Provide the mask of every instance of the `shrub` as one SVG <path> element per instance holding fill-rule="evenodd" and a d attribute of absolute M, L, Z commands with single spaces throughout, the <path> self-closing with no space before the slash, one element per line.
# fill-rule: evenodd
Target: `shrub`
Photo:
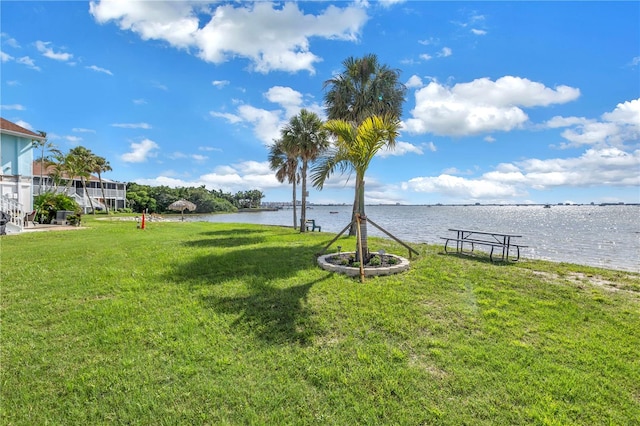
<path fill-rule="evenodd" d="M 81 209 L 77 202 L 71 197 L 65 194 L 49 192 L 42 193 L 34 198 L 34 207 L 39 213 L 39 217 L 38 221 L 41 223 L 50 223 L 55 218 L 57 211 L 64 210 L 73 211 L 77 215 L 81 213 Z"/>
<path fill-rule="evenodd" d="M 380 266 L 382 263 L 381 259 L 379 257 L 375 256 L 374 256 L 370 259 L 369 264 L 371 266 Z"/>

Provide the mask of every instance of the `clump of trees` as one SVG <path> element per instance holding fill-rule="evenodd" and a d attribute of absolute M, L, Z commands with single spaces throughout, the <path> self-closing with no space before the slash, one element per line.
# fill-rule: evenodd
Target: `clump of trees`
<path fill-rule="evenodd" d="M 233 212 L 245 208 L 258 208 L 264 195 L 260 190 L 239 191 L 235 194 L 226 193 L 221 190 L 208 190 L 204 185 L 197 187 L 183 187 L 173 188 L 166 186 L 151 186 L 128 182 L 127 187 L 127 204 L 134 212 L 165 213 L 169 212 L 169 205 L 181 198 L 196 204 L 196 213 Z"/>
<path fill-rule="evenodd" d="M 310 172 L 313 186 L 321 190 L 327 181 L 335 172 L 346 173 L 355 172 L 355 188 L 352 223 L 349 235 L 356 235 L 356 216 L 366 219 L 364 195 L 365 174 L 373 158 L 379 150 L 393 148 L 399 133 L 402 105 L 405 100 L 406 88 L 400 81 L 400 71 L 380 63 L 376 55 L 370 54 L 360 58 L 349 57 L 343 63 L 343 71 L 325 82 L 324 87 L 327 91 L 324 98 L 328 120 L 325 124 L 314 114 L 303 110 L 281 130 L 281 136 L 271 147 L 269 154 L 270 168 L 276 172 L 276 178 L 281 182 L 287 181 L 293 185 L 293 203 L 296 204 L 296 185 L 302 182 L 302 218 L 299 231 L 305 232 L 304 221 L 307 173 Z M 369 255 L 367 243 L 366 220 L 361 222 L 362 252 L 368 261 Z M 296 214 L 294 208 L 294 228 L 296 224 Z"/>
<path fill-rule="evenodd" d="M 105 200 L 104 186 L 102 178 L 102 173 L 112 170 L 108 161 L 103 157 L 94 154 L 91 150 L 81 146 L 75 147 L 65 154 L 47 141 L 45 132 L 39 133 L 46 138 L 41 141 L 34 141 L 34 147 L 41 149 L 41 158 L 38 160 L 41 164 L 41 173 L 48 169 L 48 175 L 52 180 L 52 186 L 47 191 L 52 193 L 56 193 L 58 187 L 64 187 L 63 193 L 67 195 L 74 178 L 80 178 L 86 195 L 95 215 L 92 198 L 88 195 L 87 183 L 92 173 L 97 174 L 103 198 Z M 40 191 L 42 191 L 43 185 L 42 174 L 40 177 Z M 44 156 L 45 149 L 50 150 L 50 155 Z M 108 214 L 108 205 L 105 206 Z"/>
<path fill-rule="evenodd" d="M 64 153 L 45 140 L 34 142 L 34 146 L 41 151 L 41 156 L 38 160 L 41 164 L 41 171 L 47 170 L 47 176 L 51 178 L 51 186 L 37 196 L 35 206 L 43 206 L 41 210 L 50 220 L 57 210 L 78 210 L 77 203 L 67 195 L 75 177 L 80 179 L 94 214 L 93 202 L 87 191 L 87 182 L 92 174 L 97 175 L 104 200 L 104 189 L 102 173 L 112 170 L 109 162 L 103 157 L 94 154 L 91 150 L 81 146 L 74 147 L 68 153 Z M 232 212 L 245 208 L 259 208 L 264 195 L 260 190 L 239 191 L 235 194 L 226 193 L 221 190 L 207 190 L 205 186 L 173 188 L 165 186 L 156 186 L 140 185 L 132 182 L 127 184 L 127 207 L 134 212 L 166 213 L 170 204 L 180 199 L 188 200 L 197 206 L 195 213 Z M 67 205 L 66 199 L 73 201 L 74 206 Z M 45 156 L 45 150 L 49 151 L 50 155 Z M 41 175 L 40 191 L 43 188 Z M 40 132 L 45 138 L 47 133 Z M 106 204 L 106 213 L 110 213 Z"/>
<path fill-rule="evenodd" d="M 53 219 L 55 219 L 57 212 L 62 210 L 73 211 L 75 215 L 79 217 L 81 213 L 81 208 L 75 200 L 69 196 L 61 193 L 46 192 L 34 197 L 34 207 L 38 213 L 36 220 L 40 223 L 51 223 Z"/>

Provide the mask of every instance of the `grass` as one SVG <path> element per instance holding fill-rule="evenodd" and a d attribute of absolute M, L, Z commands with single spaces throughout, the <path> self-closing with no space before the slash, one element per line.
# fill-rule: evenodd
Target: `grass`
<path fill-rule="evenodd" d="M 443 254 L 442 246 L 415 245 L 421 255 L 413 260 L 409 273 L 360 281 L 318 269 L 314 256 L 333 236 L 326 233 L 301 234 L 288 228 L 251 225 L 200 223 L 150 223 L 144 232 L 130 222 L 86 220 L 89 229 L 63 232 L 31 233 L 0 238 L 1 335 L 0 422 L 9 425 L 138 424 L 341 424 L 455 425 L 534 424 L 561 425 L 637 424 L 640 419 L 640 278 L 638 274 L 539 261 L 493 264 L 484 257 L 474 258 Z M 391 241 L 371 238 L 370 249 L 405 255 L 407 250 Z M 345 237 L 335 244 L 355 248 L 355 240 Z"/>

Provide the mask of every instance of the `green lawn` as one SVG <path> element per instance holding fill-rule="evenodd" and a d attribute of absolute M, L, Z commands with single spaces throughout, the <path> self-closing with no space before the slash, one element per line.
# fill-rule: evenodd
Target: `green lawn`
<path fill-rule="evenodd" d="M 326 233 L 300 233 L 284 227 L 186 222 L 149 223 L 146 230 L 137 230 L 133 222 L 87 220 L 88 229 L 4 236 L 0 240 L 1 331 L 0 338 L 0 423 L 10 425 L 189 424 L 484 425 L 544 424 L 555 425 L 631 425 L 640 422 L 640 275 L 631 273 L 529 260 L 510 264 L 493 264 L 485 259 L 444 255 L 441 246 L 413 245 L 422 254 L 412 260 L 411 271 L 400 275 L 367 279 L 365 283 L 318 269 L 314 255 L 334 236 Z M 407 250 L 389 240 L 370 239 L 370 248 L 407 256 Z M 336 245 L 355 247 L 355 239 L 344 237 Z"/>

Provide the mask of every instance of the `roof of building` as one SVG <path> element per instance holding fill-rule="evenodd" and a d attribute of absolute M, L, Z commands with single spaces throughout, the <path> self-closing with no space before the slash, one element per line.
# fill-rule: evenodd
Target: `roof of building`
<path fill-rule="evenodd" d="M 25 137 L 40 140 L 46 139 L 43 136 L 23 127 L 1 117 L 0 118 L 0 132 L 3 133 L 11 134 Z"/>

